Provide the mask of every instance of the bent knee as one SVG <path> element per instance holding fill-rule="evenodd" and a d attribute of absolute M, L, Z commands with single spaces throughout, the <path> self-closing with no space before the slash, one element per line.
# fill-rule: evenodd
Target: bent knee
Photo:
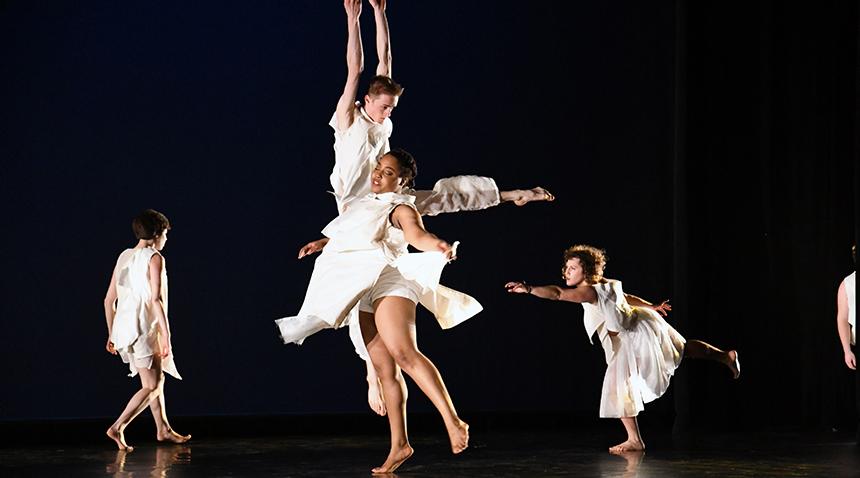
<path fill-rule="evenodd" d="M 391 354 L 395 362 L 403 369 L 410 369 L 420 360 L 421 354 L 415 347 L 403 347 L 402 348 L 398 348 L 392 351 Z"/>

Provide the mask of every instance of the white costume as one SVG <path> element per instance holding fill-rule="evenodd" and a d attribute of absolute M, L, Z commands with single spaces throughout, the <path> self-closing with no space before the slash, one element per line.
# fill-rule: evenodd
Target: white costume
<path fill-rule="evenodd" d="M 152 256 L 158 253 L 153 247 L 127 249 L 120 254 L 114 270 L 116 280 L 117 306 L 112 327 L 110 339 L 122 360 L 129 365 L 131 378 L 137 374 L 137 368 L 151 368 L 154 354 L 160 353 L 159 343 L 160 337 L 155 316 L 151 310 L 151 293 L 149 277 L 149 266 Z M 180 380 L 181 378 L 174 363 L 171 346 L 171 354 L 162 360 L 162 370 Z M 168 301 L 167 296 L 168 291 L 166 265 L 162 268 L 161 285 L 161 294 L 164 305 L 166 318 Z"/>
<path fill-rule="evenodd" d="M 424 258 L 424 254 L 410 254 L 399 259 L 398 265 L 393 265 L 393 260 L 405 252 L 406 245 L 401 232 L 388 224 L 388 215 L 396 204 L 409 203 L 422 215 L 436 215 L 441 213 L 483 209 L 500 204 L 500 193 L 493 179 L 475 176 L 460 176 L 439 180 L 431 191 L 417 191 L 409 189 L 398 195 L 372 195 L 370 188 L 371 175 L 381 157 L 390 150 L 389 138 L 393 130 L 393 123 L 387 118 L 381 123 L 374 122 L 357 101 L 351 126 L 344 131 L 337 126 L 337 113 L 333 115 L 329 124 L 334 130 L 335 163 L 330 179 L 339 213 L 344 214 L 349 204 L 359 204 L 355 200 L 370 197 L 389 205 L 384 217 L 361 217 L 367 214 L 374 215 L 382 211 L 370 212 L 376 206 L 362 205 L 363 212 L 351 211 L 346 219 L 338 218 L 322 232 L 331 239 L 316 262 L 306 298 L 299 316 L 277 320 L 283 341 L 300 343 L 305 337 L 324 328 L 350 325 L 350 336 L 357 353 L 365 360 L 369 359 L 359 325 L 357 310 L 372 311 L 372 302 L 380 296 L 400 296 L 419 301 L 435 315 L 443 328 L 450 328 L 480 311 L 482 307 L 472 297 L 437 284 L 443 263 L 439 258 L 431 259 L 432 266 L 425 270 L 425 276 L 421 281 L 414 277 Z M 377 236 L 389 234 L 392 241 L 385 249 L 386 261 L 383 266 L 378 255 L 369 252 L 367 238 L 358 233 L 351 239 L 346 239 L 352 227 L 358 229 L 369 227 L 378 228 L 384 223 L 386 227 L 376 230 Z M 312 309 L 327 303 L 325 297 L 312 297 L 315 293 L 326 294 L 325 283 L 338 284 L 339 295 L 349 296 L 361 290 L 366 292 L 355 301 L 346 301 L 354 305 L 348 311 L 341 310 L 345 305 L 336 301 L 312 314 Z M 347 269 L 334 265 L 338 258 L 325 253 L 352 241 L 365 242 L 353 249 L 349 260 L 354 266 Z M 338 241 L 328 234 L 342 232 Z M 373 287 L 366 288 L 368 281 Z"/>
<path fill-rule="evenodd" d="M 610 280 L 593 286 L 598 294 L 597 304 L 583 303 L 584 313 L 584 324 L 590 340 L 596 331 L 605 352 L 607 367 L 603 384 L 600 408 L 600 417 L 617 418 L 635 416 L 644 409 L 644 403 L 649 403 L 662 395 L 668 387 L 674 371 L 682 361 L 685 339 L 676 331 L 654 310 L 629 306 L 625 298 L 620 281 Z M 609 332 L 617 333 L 614 337 Z"/>
<path fill-rule="evenodd" d="M 322 329 L 340 327 L 351 317 L 350 322 L 356 322 L 353 312 L 362 297 L 374 289 L 384 271 L 394 268 L 402 277 L 401 282 L 412 282 L 421 303 L 434 314 L 443 328 L 450 328 L 477 314 L 483 308 L 473 298 L 439 285 L 439 276 L 448 259 L 440 252 L 410 254 L 402 231 L 390 224 L 389 215 L 399 205 L 413 206 L 414 196 L 391 193 L 373 194 L 349 202 L 344 212 L 327 225 L 322 233 L 331 239 L 316 261 L 304 302 L 297 316 L 276 320 L 283 342 L 301 344 L 305 338 Z M 362 356 L 366 358 L 365 342 L 360 339 Z"/>
<path fill-rule="evenodd" d="M 844 284 L 847 297 L 848 307 L 848 321 L 850 325 L 850 341 L 851 345 L 856 345 L 856 310 L 855 293 L 856 271 L 845 277 L 843 282 Z"/>

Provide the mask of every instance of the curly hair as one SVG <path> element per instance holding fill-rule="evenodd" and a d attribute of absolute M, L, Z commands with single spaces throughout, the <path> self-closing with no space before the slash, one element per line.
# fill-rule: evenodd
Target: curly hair
<path fill-rule="evenodd" d="M 132 226 L 136 238 L 146 240 L 153 239 L 163 233 L 163 231 L 170 229 L 170 224 L 168 218 L 163 214 L 152 209 L 146 209 L 139 214 L 133 219 Z"/>
<path fill-rule="evenodd" d="M 385 154 L 392 156 L 397 160 L 400 171 L 400 176 L 405 179 L 403 186 L 410 188 L 414 187 L 414 182 L 417 175 L 417 164 L 413 156 L 403 149 L 395 148 Z"/>
<path fill-rule="evenodd" d="M 570 247 L 564 251 L 562 268 L 563 274 L 567 261 L 574 258 L 578 259 L 584 270 L 585 279 L 590 283 L 595 284 L 602 281 L 607 258 L 604 250 L 589 245 L 579 244 Z"/>

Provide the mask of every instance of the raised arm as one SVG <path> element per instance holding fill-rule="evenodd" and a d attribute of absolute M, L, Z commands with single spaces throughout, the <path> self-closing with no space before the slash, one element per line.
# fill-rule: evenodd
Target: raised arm
<path fill-rule="evenodd" d="M 104 301 L 104 308 L 108 332 L 108 337 L 105 348 L 110 353 L 116 355 L 117 353 L 111 340 L 112 328 L 116 312 L 117 291 L 116 288 L 116 274 L 114 270 Z"/>
<path fill-rule="evenodd" d="M 406 241 L 411 245 L 419 250 L 427 252 L 436 251 L 446 253 L 450 253 L 452 247 L 445 241 L 440 239 L 436 236 L 425 229 L 420 216 L 414 208 L 407 205 L 398 205 L 391 215 L 392 224 L 403 231 Z"/>
<path fill-rule="evenodd" d="M 376 27 L 376 45 L 379 62 L 377 67 L 376 74 L 386 76 L 392 78 L 392 60 L 389 31 L 386 13 L 385 14 L 387 0 L 369 0 L 374 10 L 374 14 Z"/>
<path fill-rule="evenodd" d="M 337 126 L 338 130 L 345 131 L 351 126 L 354 119 L 353 115 L 360 76 L 363 70 L 363 52 L 361 40 L 359 19 L 362 7 L 361 0 L 344 0 L 344 6 L 347 16 L 348 35 L 347 52 L 346 56 L 348 72 L 343 92 L 338 102 L 336 110 Z"/>
<path fill-rule="evenodd" d="M 592 286 L 581 286 L 573 288 L 565 288 L 553 285 L 535 286 L 528 285 L 524 282 L 508 282 L 505 287 L 509 293 L 516 293 L 533 295 L 542 299 L 557 300 L 579 303 L 594 303 L 597 299 L 597 294 Z"/>
<path fill-rule="evenodd" d="M 162 293 L 161 281 L 164 264 L 163 257 L 157 253 L 151 257 L 149 265 L 149 281 L 151 293 L 150 302 L 150 310 L 155 316 L 157 326 L 162 339 L 160 342 L 161 348 L 161 357 L 166 358 L 170 353 L 170 338 Z"/>
<path fill-rule="evenodd" d="M 844 359 L 846 364 L 851 370 L 856 370 L 856 359 L 850 345 L 851 326 L 848 319 L 848 300 L 844 279 L 839 287 L 837 294 L 837 328 L 840 340 L 843 349 Z"/>

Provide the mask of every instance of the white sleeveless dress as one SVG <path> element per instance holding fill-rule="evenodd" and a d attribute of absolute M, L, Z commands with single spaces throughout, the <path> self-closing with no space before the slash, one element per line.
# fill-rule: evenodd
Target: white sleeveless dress
<path fill-rule="evenodd" d="M 361 334 L 357 322 L 357 306 L 360 300 L 374 285 L 386 267 L 396 268 L 404 280 L 414 282 L 421 291 L 420 301 L 436 318 L 442 328 L 450 328 L 477 314 L 483 308 L 476 300 L 467 295 L 439 285 L 439 278 L 447 260 L 442 252 L 408 253 L 403 232 L 390 224 L 389 217 L 395 207 L 404 204 L 414 208 L 414 196 L 391 193 L 372 194 L 349 203 L 345 211 L 327 225 L 322 234 L 331 239 L 316 260 L 303 304 L 298 315 L 275 320 L 284 343 L 301 344 L 305 338 L 321 330 L 354 324 L 350 328 L 358 354 L 367 359 L 363 340 L 355 340 L 354 333 Z"/>
<path fill-rule="evenodd" d="M 133 377 L 138 373 L 137 368 L 151 369 L 154 355 L 160 353 L 158 344 L 160 337 L 155 317 L 150 308 L 151 292 L 149 278 L 149 266 L 151 257 L 158 252 L 152 247 L 127 249 L 120 254 L 114 270 L 117 294 L 117 307 L 111 333 L 111 340 L 123 362 L 128 363 L 131 372 L 128 376 Z M 181 379 L 174 363 L 171 346 L 171 354 L 162 360 L 162 370 L 176 378 Z M 166 265 L 162 269 L 161 290 L 166 316 L 168 300 Z"/>
<path fill-rule="evenodd" d="M 620 281 L 610 280 L 604 283 L 594 285 L 598 298 L 596 304 L 583 303 L 584 313 L 584 324 L 590 340 L 596 332 L 605 351 L 607 366 L 603 384 L 600 407 L 600 417 L 612 418 L 633 417 L 644 409 L 644 405 L 663 395 L 669 386 L 671 378 L 682 359 L 685 339 L 654 310 L 629 306 L 625 298 Z M 614 336 L 610 335 L 609 331 L 618 333 Z"/>

